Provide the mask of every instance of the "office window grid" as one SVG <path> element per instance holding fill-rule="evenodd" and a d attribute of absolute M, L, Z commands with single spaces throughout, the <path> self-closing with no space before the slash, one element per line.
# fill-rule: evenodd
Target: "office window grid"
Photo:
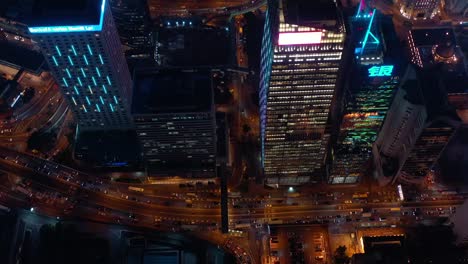
<path fill-rule="evenodd" d="M 270 67 L 267 62 L 266 67 L 271 68 L 268 77 L 268 90 L 261 94 L 261 104 L 265 109 L 264 145 L 264 168 L 268 184 L 297 184 L 309 182 L 313 172 L 324 164 L 324 159 L 329 136 L 325 132 L 326 126 L 338 76 L 343 48 L 344 34 L 322 30 L 321 43 L 301 45 L 276 45 L 272 48 L 273 52 Z M 317 30 L 313 28 L 281 23 L 279 27 L 279 32 L 316 32 Z"/>
<path fill-rule="evenodd" d="M 143 152 L 148 163 L 149 170 L 156 173 L 166 172 L 171 169 L 174 164 L 182 163 L 192 170 L 197 171 L 197 175 L 213 176 L 216 162 L 215 156 L 216 152 L 216 139 L 214 115 L 210 112 L 201 112 L 197 113 L 185 113 L 163 114 L 141 115 L 135 115 L 135 122 L 137 133 L 143 147 Z M 179 172 L 186 170 L 181 165 Z"/>
<path fill-rule="evenodd" d="M 105 4 L 102 12 L 103 22 L 101 31 L 45 32 L 34 34 L 34 39 L 38 42 L 54 76 L 61 89 L 64 96 L 68 101 L 81 129 L 124 129 L 132 127 L 128 109 L 128 98 L 131 98 L 131 80 L 109 6 Z"/>
<path fill-rule="evenodd" d="M 47 35 L 38 37 L 41 45 L 52 68 L 53 73 L 61 86 L 65 95 L 69 100 L 80 123 L 85 126 L 97 126 L 118 125 L 122 123 L 127 123 L 126 116 L 126 108 L 121 104 L 120 96 L 117 88 L 113 81 L 112 69 L 106 64 L 107 60 L 105 55 L 105 51 L 102 45 L 100 35 L 96 33 L 89 33 L 85 34 L 63 35 Z"/>

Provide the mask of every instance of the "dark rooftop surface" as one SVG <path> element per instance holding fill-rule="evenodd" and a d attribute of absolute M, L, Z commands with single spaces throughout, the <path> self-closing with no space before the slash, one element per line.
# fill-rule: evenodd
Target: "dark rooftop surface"
<path fill-rule="evenodd" d="M 415 45 L 418 46 L 430 46 L 449 42 L 450 43 L 456 43 L 455 36 L 452 29 L 448 28 L 433 28 L 429 29 L 415 29 L 411 31 Z"/>
<path fill-rule="evenodd" d="M 132 112 L 136 114 L 148 114 L 171 113 L 210 111 L 212 103 L 211 77 L 209 72 L 187 72 L 174 70 L 160 71 L 156 70 L 154 71 L 150 70 L 148 71 L 136 72 L 134 78 L 134 88 L 132 108 Z"/>
<path fill-rule="evenodd" d="M 443 115 L 449 115 L 454 110 L 449 107 L 448 99 L 445 85 L 443 81 L 440 69 L 436 67 L 431 69 L 418 69 L 417 73 L 419 81 L 419 86 L 422 91 L 426 107 L 427 114 L 429 119 L 435 118 L 436 116 Z M 456 115 L 453 112 L 452 115 Z"/>
<path fill-rule="evenodd" d="M 44 57 L 39 53 L 12 43 L 5 41 L 0 41 L 0 60 L 9 64 L 17 66 L 19 68 L 24 68 L 32 72 L 38 72 L 40 68 L 44 63 Z"/>
<path fill-rule="evenodd" d="M 158 52 L 161 57 L 161 65 L 166 66 L 184 67 L 193 66 L 202 66 L 225 65 L 229 63 L 229 52 L 231 44 L 229 40 L 229 32 L 224 29 L 205 27 L 168 27 L 160 28 L 157 34 Z M 171 21 L 172 25 L 176 22 Z"/>
<path fill-rule="evenodd" d="M 448 99 L 444 83 L 438 68 L 426 69 L 413 69 L 413 71 L 407 80 L 403 83 L 401 88 L 405 90 L 407 94 L 404 98 L 413 104 L 425 105 L 428 116 L 428 120 L 440 115 L 454 115 L 453 108 L 449 106 Z"/>
<path fill-rule="evenodd" d="M 364 247 L 366 253 L 361 256 L 365 257 L 360 262 L 356 261 L 355 263 L 369 263 L 382 264 L 386 263 L 399 264 L 407 263 L 407 259 L 405 257 L 404 247 L 405 239 L 403 236 L 381 236 L 377 237 L 363 237 L 363 241 Z"/>
<path fill-rule="evenodd" d="M 37 0 L 33 6 L 31 15 L 26 22 L 30 27 L 39 26 L 60 26 L 67 25 L 65 26 L 76 25 L 97 25 L 99 22 L 101 11 L 101 5 L 103 0 Z"/>
<path fill-rule="evenodd" d="M 468 148 L 468 127 L 463 127 L 463 126 L 458 129 L 453 137 L 449 142 L 442 154 L 439 160 L 439 163 L 444 184 L 452 184 L 456 186 L 466 186 L 468 183 L 468 155 L 466 151 Z"/>
<path fill-rule="evenodd" d="M 424 104 L 422 93 L 419 87 L 418 82 L 418 81 L 414 79 L 412 79 L 405 81 L 402 85 L 401 89 L 404 89 L 406 92 L 405 99 L 409 101 L 410 103 L 420 105 Z"/>
<path fill-rule="evenodd" d="M 334 20 L 338 19 L 337 7 L 333 0 L 285 0 L 287 1 L 282 0 L 286 3 L 284 12 L 286 21 L 295 24 L 302 24 L 302 22 L 313 21 Z"/>

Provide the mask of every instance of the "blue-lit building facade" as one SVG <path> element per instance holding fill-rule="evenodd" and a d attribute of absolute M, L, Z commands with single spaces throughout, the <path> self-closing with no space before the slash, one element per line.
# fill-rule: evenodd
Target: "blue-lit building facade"
<path fill-rule="evenodd" d="M 295 185 L 322 181 L 322 176 L 318 172 L 324 165 L 330 136 L 327 130 L 330 110 L 333 102 L 339 77 L 345 38 L 345 30 L 336 3 L 332 1 L 323 1 L 319 3 L 302 1 L 268 1 L 261 56 L 260 93 L 260 109 L 262 160 L 266 182 L 270 185 Z M 307 19 L 301 16 L 307 12 Z"/>
<path fill-rule="evenodd" d="M 279 2 L 275 0 L 267 0 L 268 7 L 265 14 L 264 34 L 263 35 L 261 49 L 260 88 L 259 90 L 260 106 L 259 114 L 260 112 L 261 144 L 261 148 L 262 162 L 264 162 L 265 156 L 265 141 L 266 133 L 265 135 L 267 116 L 267 100 L 269 83 L 272 69 L 273 59 L 274 45 L 278 32 L 278 28 L 277 26 L 279 17 L 278 14 L 278 6 Z"/>
<path fill-rule="evenodd" d="M 107 0 L 83 1 L 76 3 L 64 3 L 56 6 L 56 1 L 42 0 L 36 2 L 35 12 L 28 23 L 30 34 L 39 45 L 54 76 L 64 96 L 69 103 L 77 121 L 80 130 L 128 129 L 132 127 L 128 101 L 132 94 L 131 90 L 132 84 L 128 68 L 122 50 L 119 38 Z"/>
<path fill-rule="evenodd" d="M 354 52 L 356 63 L 364 65 L 380 64 L 383 63 L 383 46 L 380 39 L 380 32 L 377 20 L 377 10 L 370 7 L 366 0 L 361 0 L 355 15 L 351 17 L 350 21 L 351 29 L 351 35 L 352 41 L 355 46 Z"/>

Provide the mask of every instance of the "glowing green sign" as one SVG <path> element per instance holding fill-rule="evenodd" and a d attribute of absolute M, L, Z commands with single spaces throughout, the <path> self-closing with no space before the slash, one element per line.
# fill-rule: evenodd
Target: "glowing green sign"
<path fill-rule="evenodd" d="M 383 65 L 381 66 L 374 66 L 368 69 L 369 77 L 377 77 L 392 76 L 392 74 L 394 66 L 392 65 Z"/>

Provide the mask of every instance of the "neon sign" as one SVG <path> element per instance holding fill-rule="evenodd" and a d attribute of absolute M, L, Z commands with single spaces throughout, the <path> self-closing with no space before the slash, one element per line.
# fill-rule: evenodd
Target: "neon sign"
<path fill-rule="evenodd" d="M 29 32 L 33 34 L 50 33 L 55 33 L 76 32 L 83 32 L 100 31 L 102 30 L 104 14 L 105 4 L 106 0 L 102 0 L 100 17 L 99 24 L 97 25 L 84 25 L 62 26 L 56 26 L 34 27 L 30 27 L 28 28 Z"/>
<path fill-rule="evenodd" d="M 298 32 L 296 33 L 281 33 L 279 34 L 278 45 L 292 45 L 311 44 L 319 44 L 321 41 L 322 32 Z"/>
<path fill-rule="evenodd" d="M 368 69 L 369 77 L 377 77 L 392 76 L 392 74 L 394 66 L 392 65 L 383 65 L 381 66 L 374 66 Z"/>

